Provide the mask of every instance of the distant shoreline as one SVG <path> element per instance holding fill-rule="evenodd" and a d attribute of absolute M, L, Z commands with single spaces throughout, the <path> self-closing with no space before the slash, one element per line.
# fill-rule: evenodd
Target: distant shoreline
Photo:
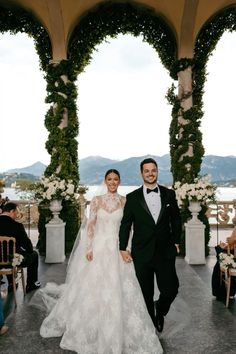
<path fill-rule="evenodd" d="M 222 200 L 229 201 L 236 199 L 236 187 L 218 187 L 217 190 L 217 200 L 222 201 Z M 2 193 L 1 194 L 4 199 L 7 195 L 10 200 L 21 200 L 21 199 L 17 193 L 16 193 L 14 188 L 4 188 L 4 192 Z M 94 186 L 88 186 L 88 190 L 86 194 L 85 193 L 85 198 L 89 201 L 91 200 L 94 195 L 98 194 L 99 190 L 100 188 L 101 190 L 101 185 L 98 185 Z M 120 194 L 125 196 L 128 193 L 140 187 L 138 186 L 120 186 L 118 190 Z"/>

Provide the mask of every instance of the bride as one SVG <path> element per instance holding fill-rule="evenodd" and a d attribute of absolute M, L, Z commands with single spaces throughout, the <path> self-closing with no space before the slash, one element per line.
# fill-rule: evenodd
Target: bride
<path fill-rule="evenodd" d="M 120 183 L 120 173 L 114 169 L 106 171 L 105 182 L 107 189 L 107 193 L 93 198 L 90 207 L 90 215 L 86 225 L 82 227 L 79 244 L 75 245 L 69 263 L 65 285 L 58 286 L 49 282 L 41 292 L 44 301 L 50 310 L 49 314 L 44 320 L 39 330 L 42 337 L 62 337 L 60 344 L 61 348 L 74 351 L 81 354 L 132 354 L 136 353 L 145 354 L 157 354 L 164 353 L 147 310 L 132 263 L 125 263 L 120 256 L 118 244 L 118 232 L 125 202 L 125 198 L 117 193 L 117 189 Z"/>

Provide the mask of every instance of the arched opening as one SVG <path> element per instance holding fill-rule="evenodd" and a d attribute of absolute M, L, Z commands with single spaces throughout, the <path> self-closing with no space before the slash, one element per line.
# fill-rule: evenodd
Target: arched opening
<path fill-rule="evenodd" d="M 40 162 L 49 163 L 49 156 L 45 148 L 45 142 L 47 139 L 47 132 L 44 126 L 44 116 L 48 108 L 45 102 L 46 83 L 40 70 L 39 58 L 36 52 L 33 40 L 27 34 L 19 33 L 11 35 L 7 32 L 0 36 L 0 62 L 1 84 L 0 88 L 1 104 L 1 114 L 2 118 L 1 123 L 1 171 L 5 171 L 9 169 L 26 167 L 40 160 Z"/>
<path fill-rule="evenodd" d="M 120 34 L 116 39 L 108 38 L 94 50 L 91 62 L 78 77 L 79 96 L 77 103 L 79 110 L 80 127 L 79 142 L 79 159 L 92 155 L 99 155 L 114 160 L 122 160 L 134 156 L 142 156 L 150 154 L 160 156 L 169 153 L 169 129 L 171 118 L 171 108 L 164 96 L 171 84 L 171 79 L 168 72 L 163 66 L 157 53 L 150 45 L 142 41 L 141 37 Z"/>
<path fill-rule="evenodd" d="M 236 59 L 236 33 L 226 31 L 222 36 L 218 42 L 212 56 L 211 55 L 206 66 L 207 76 L 207 80 L 204 87 L 204 93 L 203 97 L 204 107 L 204 115 L 202 122 L 203 142 L 205 149 L 205 155 L 214 155 L 223 156 L 232 155 L 232 147 L 235 137 L 235 129 L 236 125 L 235 116 L 235 92 L 234 88 L 236 79 L 235 63 Z"/>

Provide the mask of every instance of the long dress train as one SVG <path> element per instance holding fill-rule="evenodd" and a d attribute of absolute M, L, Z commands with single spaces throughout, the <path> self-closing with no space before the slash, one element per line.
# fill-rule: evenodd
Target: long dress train
<path fill-rule="evenodd" d="M 117 194 L 108 194 L 96 197 L 92 200 L 90 208 L 90 216 L 87 227 L 82 230 L 79 245 L 73 253 L 69 266 L 66 283 L 60 286 L 53 283 L 48 283 L 41 293 L 46 304 L 51 311 L 41 324 L 40 333 L 42 337 L 62 337 L 60 344 L 61 348 L 74 351 L 80 354 L 132 354 L 136 353 L 145 354 L 161 354 L 163 351 L 151 319 L 147 311 L 138 281 L 136 277 L 133 264 L 124 263 L 118 250 L 118 231 L 123 212 L 124 197 Z M 85 257 L 86 251 L 93 249 L 93 260 L 89 263 Z"/>

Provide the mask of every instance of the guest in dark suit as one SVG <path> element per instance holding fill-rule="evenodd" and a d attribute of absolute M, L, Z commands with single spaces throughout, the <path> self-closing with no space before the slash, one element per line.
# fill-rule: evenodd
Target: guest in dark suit
<path fill-rule="evenodd" d="M 179 246 L 181 231 L 181 218 L 174 191 L 163 186 L 157 184 L 158 171 L 156 160 L 149 158 L 142 161 L 140 165 L 141 173 L 144 183 L 142 187 L 128 194 L 121 223 L 119 235 L 121 256 L 125 262 L 133 261 L 137 277 L 141 287 L 147 308 L 155 326 L 160 333 L 163 329 L 164 323 L 164 317 L 167 313 L 178 292 L 179 283 L 175 267 L 175 261 L 177 253 L 179 253 Z M 154 275 L 160 292 L 159 299 L 154 303 Z M 133 235 L 132 239 L 131 252 L 127 251 L 128 240 L 133 226 Z"/>
<path fill-rule="evenodd" d="M 16 238 L 16 252 L 23 255 L 24 257 L 22 264 L 23 267 L 27 267 L 27 280 L 26 291 L 27 293 L 31 291 L 39 288 L 41 284 L 38 280 L 38 254 L 33 248 L 31 241 L 28 237 L 23 225 L 15 220 L 18 214 L 18 208 L 17 203 L 9 202 L 4 205 L 2 214 L 0 214 L 0 236 L 10 236 Z M 12 291 L 12 285 L 10 282 L 8 285 L 8 291 Z M 10 281 L 10 278 L 7 279 Z"/>

